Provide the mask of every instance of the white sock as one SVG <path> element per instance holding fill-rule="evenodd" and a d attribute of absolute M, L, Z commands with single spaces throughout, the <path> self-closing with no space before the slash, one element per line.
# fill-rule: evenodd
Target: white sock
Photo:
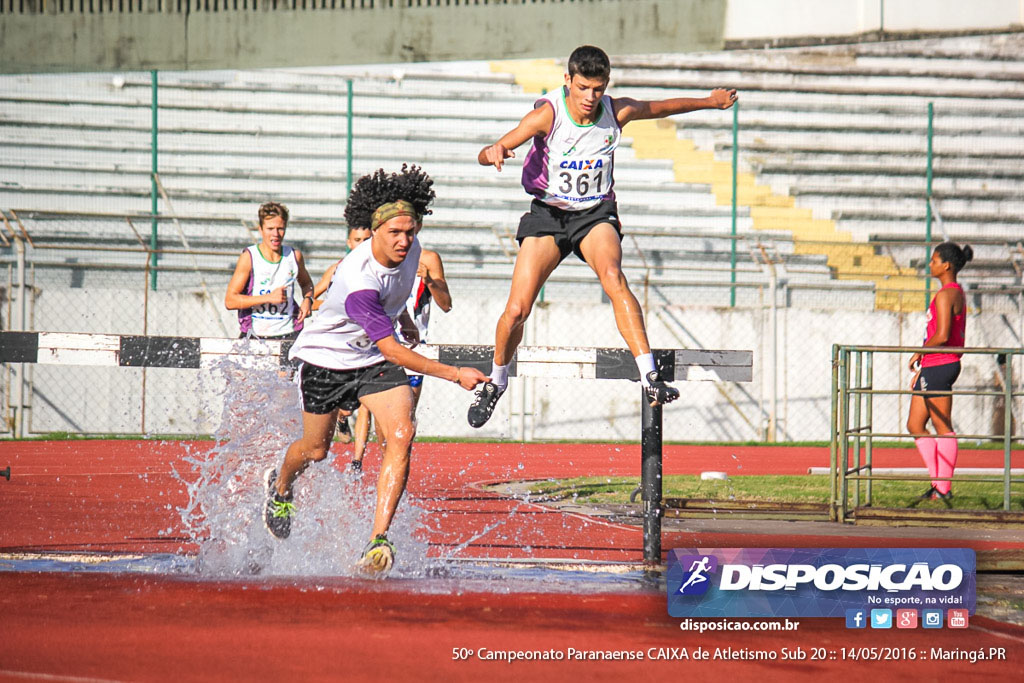
<path fill-rule="evenodd" d="M 647 377 L 648 373 L 653 372 L 656 370 L 653 354 L 649 352 L 635 357 L 640 376 L 641 382 L 643 386 L 649 386 L 649 382 Z"/>
<path fill-rule="evenodd" d="M 492 369 L 490 374 L 491 380 L 497 387 L 504 389 L 508 383 L 508 371 L 509 365 L 497 365 L 492 362 Z"/>

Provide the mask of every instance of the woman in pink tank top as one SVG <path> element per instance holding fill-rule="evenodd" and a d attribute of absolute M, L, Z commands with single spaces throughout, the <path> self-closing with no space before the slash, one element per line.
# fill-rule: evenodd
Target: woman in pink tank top
<path fill-rule="evenodd" d="M 944 392 L 950 392 L 961 371 L 960 359 L 962 354 L 951 352 L 914 353 L 909 368 L 916 372 L 911 387 L 917 393 L 912 396 L 907 426 L 909 432 L 915 436 L 915 443 L 932 478 L 932 485 L 920 498 L 942 500 L 949 506 L 952 498 L 951 481 L 958 454 L 958 445 L 951 418 L 952 395 Z M 942 286 L 929 306 L 924 347 L 964 347 L 967 308 L 965 295 L 957 280 L 957 273 L 974 257 L 972 248 L 966 245 L 962 248 L 950 241 L 937 246 L 930 261 L 930 274 L 941 282 Z M 930 419 L 935 430 L 934 437 L 927 431 L 927 423 Z"/>

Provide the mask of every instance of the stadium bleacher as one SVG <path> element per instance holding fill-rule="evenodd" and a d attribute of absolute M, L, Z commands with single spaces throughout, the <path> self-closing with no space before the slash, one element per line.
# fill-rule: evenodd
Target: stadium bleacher
<path fill-rule="evenodd" d="M 614 58 L 612 94 L 644 98 L 700 94 L 718 85 L 741 90 L 739 157 L 746 179 L 739 189 L 737 282 L 764 282 L 758 244 L 774 255 L 786 282 L 835 286 L 845 280 L 922 284 L 918 274 L 924 233 L 927 102 L 934 102 L 933 235 L 978 244 L 979 264 L 967 277 L 1006 284 L 1021 283 L 1012 247 L 1020 237 L 1018 217 L 1024 207 L 1024 115 L 1024 40 L 1015 35 L 708 54 Z M 256 205 L 270 197 L 288 204 L 294 216 L 289 240 L 304 247 L 316 273 L 340 255 L 342 208 L 348 182 L 348 93 L 352 83 L 352 176 L 414 160 L 436 177 L 438 199 L 423 240 L 444 253 L 452 278 L 507 278 L 515 247 L 511 235 L 526 204 L 518 176 L 525 149 L 500 174 L 476 164 L 476 152 L 512 127 L 537 97 L 516 83 L 524 74 L 496 72 L 486 63 L 235 72 L 166 72 L 159 74 L 159 178 L 168 201 L 159 200 L 161 248 L 200 251 L 199 255 L 164 253 L 161 264 L 215 271 L 229 269 L 240 246 L 249 241 Z M 140 245 L 122 213 L 148 241 L 151 182 L 152 85 L 149 73 L 0 76 L 0 210 L 15 210 L 38 244 Z M 640 123 L 629 126 L 617 157 L 616 182 L 628 235 L 623 247 L 626 272 L 671 289 L 692 281 L 730 282 L 730 189 L 721 174 L 732 153 L 731 114 L 709 110 L 676 117 L 677 127 L 652 132 L 684 142 L 694 162 L 657 156 L 665 137 L 646 139 Z M 76 259 L 143 264 L 139 256 L 79 251 Z M 585 265 L 568 261 L 558 274 L 563 281 L 592 281 Z M 67 259 L 54 249 L 54 265 Z"/>

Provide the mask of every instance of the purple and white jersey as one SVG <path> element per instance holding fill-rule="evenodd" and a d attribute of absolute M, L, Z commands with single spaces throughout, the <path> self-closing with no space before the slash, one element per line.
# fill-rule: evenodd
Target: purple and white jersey
<path fill-rule="evenodd" d="M 243 335 L 260 338 L 284 336 L 302 329 L 303 324 L 295 321 L 299 308 L 294 299 L 298 267 L 294 249 L 289 246 L 283 246 L 281 259 L 276 262 L 269 262 L 262 254 L 257 244 L 246 249 L 251 261 L 251 275 L 242 293 L 249 296 L 261 296 L 267 294 L 280 287 L 286 287 L 286 302 L 279 304 L 260 304 L 256 306 L 239 310 L 238 315 L 240 330 Z"/>
<path fill-rule="evenodd" d="M 415 238 L 405 260 L 396 268 L 388 268 L 379 263 L 372 254 L 371 240 L 364 241 L 346 256 L 336 270 L 324 301 L 312 322 L 308 322 L 291 348 L 290 358 L 326 368 L 340 370 L 360 368 L 376 364 L 385 360 L 374 341 L 395 335 L 395 322 L 404 310 L 415 280 L 421 249 L 419 241 Z"/>
<path fill-rule="evenodd" d="M 552 127 L 547 136 L 536 136 L 523 166 L 522 183 L 526 191 L 548 205 L 569 211 L 577 211 L 590 208 L 605 200 L 614 199 L 613 184 L 614 153 L 619 144 L 621 129 L 615 117 L 612 98 L 606 95 L 601 98 L 599 115 L 593 124 L 581 125 L 575 122 L 568 112 L 566 100 L 566 87 L 547 94 L 535 102 L 535 107 L 552 106 L 554 113 Z"/>

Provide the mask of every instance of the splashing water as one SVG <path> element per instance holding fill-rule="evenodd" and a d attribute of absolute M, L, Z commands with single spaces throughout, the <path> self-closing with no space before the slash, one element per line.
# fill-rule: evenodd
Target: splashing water
<path fill-rule="evenodd" d="M 179 512 L 186 535 L 199 546 L 195 567 L 198 574 L 213 577 L 250 576 L 359 576 L 356 562 L 369 539 L 375 503 L 375 482 L 368 476 L 358 479 L 335 464 L 338 453 L 333 450 L 325 460 L 308 467 L 293 485 L 296 514 L 288 540 L 275 539 L 264 526 L 263 515 L 266 494 L 264 476 L 267 468 L 279 468 L 288 445 L 301 435 L 301 414 L 294 384 L 274 371 L 253 370 L 225 359 L 214 368 L 213 379 L 225 387 L 221 422 L 213 450 L 184 458 L 191 468 L 173 475 L 185 485 L 189 501 Z M 424 512 L 403 499 L 388 535 L 398 550 L 394 575 L 417 576 L 427 568 L 426 544 L 413 538 Z"/>

